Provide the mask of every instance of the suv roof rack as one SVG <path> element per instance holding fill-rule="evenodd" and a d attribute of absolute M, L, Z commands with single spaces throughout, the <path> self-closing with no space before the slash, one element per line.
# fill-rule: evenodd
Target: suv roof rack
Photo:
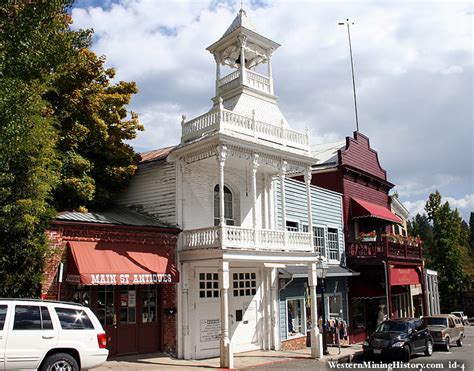
<path fill-rule="evenodd" d="M 67 301 L 51 300 L 47 300 L 39 298 L 0 298 L 0 301 L 19 301 L 44 302 L 62 304 L 74 305 L 81 306 L 85 306 L 82 304 L 77 302 Z"/>

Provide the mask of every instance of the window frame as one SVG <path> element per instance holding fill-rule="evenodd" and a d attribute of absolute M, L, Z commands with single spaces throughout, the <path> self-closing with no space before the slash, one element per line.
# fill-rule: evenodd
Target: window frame
<path fill-rule="evenodd" d="M 287 339 L 291 339 L 290 334 L 288 327 L 288 317 L 289 301 L 298 301 L 302 302 L 302 305 L 300 309 L 300 316 L 302 313 L 301 320 L 301 332 L 295 332 L 296 336 L 301 335 L 306 335 L 307 331 L 307 327 L 306 306 L 306 300 L 304 296 L 294 296 L 285 298 L 285 319 L 286 327 L 285 325 Z"/>
<path fill-rule="evenodd" d="M 331 225 L 327 225 L 326 228 L 326 257 L 327 257 L 329 261 L 339 261 L 341 257 L 341 246 L 340 241 L 341 231 L 339 227 Z M 335 230 L 336 239 L 335 241 L 337 245 L 337 250 L 333 249 L 332 250 L 330 245 L 333 241 L 330 240 L 330 235 L 334 234 L 335 233 L 329 231 L 331 230 Z M 337 251 L 337 256 L 335 259 L 331 253 L 332 252 L 334 252 Z"/>
<path fill-rule="evenodd" d="M 235 198 L 235 194 L 230 186 L 224 183 L 224 214 L 225 224 L 233 227 L 236 223 L 235 218 L 235 204 L 234 206 Z M 215 184 L 213 191 L 213 205 L 214 213 L 213 211 L 214 221 L 214 226 L 219 226 L 220 222 L 220 211 L 219 188 L 219 184 Z M 230 194 L 230 204 L 231 208 L 230 209 L 231 213 L 230 218 L 226 214 L 226 189 L 228 190 L 228 194 Z"/>
<path fill-rule="evenodd" d="M 301 232 L 302 230 L 302 224 L 300 221 L 292 219 L 286 219 L 285 222 L 286 222 L 285 229 L 286 231 L 291 232 Z M 296 227 L 289 226 L 288 223 L 292 223 L 296 224 Z M 288 227 L 292 228 L 293 229 L 288 229 Z M 292 230 L 295 229 L 297 230 Z"/>

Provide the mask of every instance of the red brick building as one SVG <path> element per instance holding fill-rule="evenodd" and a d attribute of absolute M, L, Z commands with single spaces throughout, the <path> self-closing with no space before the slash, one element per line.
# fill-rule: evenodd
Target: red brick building
<path fill-rule="evenodd" d="M 389 234 L 392 225 L 403 222 L 400 218 L 391 212 L 389 192 L 394 185 L 387 180 L 387 172 L 381 167 L 377 152 L 370 147 L 369 138 L 358 132 L 354 132 L 353 138 L 349 137 L 344 141 L 316 146 L 312 154 L 319 160 L 313 168 L 312 184 L 338 192 L 343 194 L 344 223 L 346 247 L 346 265 L 362 274 L 358 277 L 351 279 L 349 287 L 350 329 L 352 343 L 363 341 L 383 318 L 397 318 L 421 315 L 426 304 L 424 298 L 424 267 L 421 251 L 421 246 L 418 242 Z"/>
<path fill-rule="evenodd" d="M 180 229 L 161 223 L 155 219 L 123 208 L 117 208 L 108 211 L 95 213 L 63 212 L 52 223 L 47 232 L 54 250 L 48 258 L 42 290 L 43 298 L 78 302 L 90 307 L 97 315 L 107 334 L 108 347 L 111 355 L 164 351 L 172 354 L 176 353 L 176 314 L 177 310 L 176 287 L 179 277 L 176 265 L 176 244 Z"/>

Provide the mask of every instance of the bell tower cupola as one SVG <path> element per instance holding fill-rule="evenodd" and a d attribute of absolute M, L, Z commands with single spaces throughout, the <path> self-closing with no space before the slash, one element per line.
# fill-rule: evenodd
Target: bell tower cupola
<path fill-rule="evenodd" d="M 215 90 L 216 98 L 221 97 L 225 101 L 238 94 L 241 94 L 243 89 L 247 88 L 254 93 L 269 97 L 274 97 L 272 69 L 272 54 L 280 45 L 260 34 L 247 16 L 246 11 L 241 8 L 232 23 L 220 39 L 206 49 L 213 54 L 216 64 L 216 83 Z M 230 66 L 231 72 L 225 76 L 221 76 L 221 66 Z M 266 71 L 262 73 L 256 72 L 256 67 L 263 64 L 267 65 Z"/>

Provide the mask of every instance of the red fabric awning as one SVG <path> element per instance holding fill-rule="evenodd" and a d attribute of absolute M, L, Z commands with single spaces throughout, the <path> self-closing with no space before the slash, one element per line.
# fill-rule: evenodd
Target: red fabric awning
<path fill-rule="evenodd" d="M 372 217 L 381 219 L 396 223 L 402 223 L 402 220 L 397 216 L 391 212 L 388 208 L 366 201 L 355 198 L 352 198 L 352 217 L 355 218 Z"/>
<path fill-rule="evenodd" d="M 179 276 L 175 265 L 170 262 L 172 252 L 168 249 L 163 249 L 145 245 L 96 242 L 69 242 L 70 253 L 67 281 L 71 283 L 78 283 L 86 285 L 113 285 L 162 284 L 178 282 Z"/>
<path fill-rule="evenodd" d="M 390 268 L 390 282 L 391 286 L 404 285 L 420 284 L 420 280 L 418 272 L 413 268 Z"/>

